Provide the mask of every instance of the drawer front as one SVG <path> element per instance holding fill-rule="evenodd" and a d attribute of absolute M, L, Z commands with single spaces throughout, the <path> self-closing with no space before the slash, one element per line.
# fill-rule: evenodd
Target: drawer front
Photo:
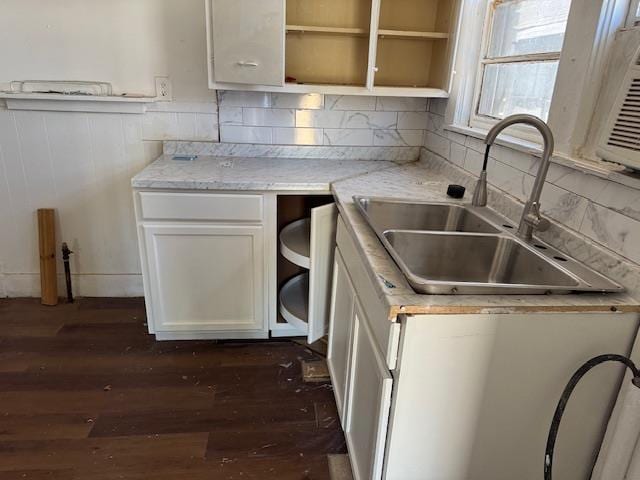
<path fill-rule="evenodd" d="M 365 316 L 380 352 L 385 359 L 389 369 L 393 370 L 396 366 L 400 332 L 400 323 L 389 321 L 388 314 L 390 309 L 378 295 L 354 242 L 344 223 L 343 219 L 339 216 L 337 232 L 337 241 L 338 249 L 344 260 L 348 275 L 354 287 L 356 295 L 362 305 Z"/>
<path fill-rule="evenodd" d="M 191 220 L 233 222 L 261 222 L 263 218 L 263 195 L 227 194 L 185 193 L 150 192 L 139 192 L 142 217 L 146 220 Z"/>

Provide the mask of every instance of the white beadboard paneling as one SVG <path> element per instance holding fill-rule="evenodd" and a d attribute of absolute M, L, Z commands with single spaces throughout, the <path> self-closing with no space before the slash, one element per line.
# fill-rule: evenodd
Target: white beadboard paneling
<path fill-rule="evenodd" d="M 243 108 L 242 117 L 242 123 L 246 126 L 261 126 L 284 127 L 295 127 L 295 111 L 292 109 L 273 109 L 251 108 Z"/>
<path fill-rule="evenodd" d="M 324 108 L 324 95 L 320 94 L 302 94 L 280 93 L 273 93 L 271 96 L 271 107 L 276 108 L 303 109 L 320 109 Z"/>
<path fill-rule="evenodd" d="M 369 129 L 324 129 L 324 145 L 353 146 L 368 146 L 373 144 L 373 131 Z"/>
<path fill-rule="evenodd" d="M 181 112 L 176 114 L 177 122 L 177 128 L 175 133 L 175 137 L 171 135 L 172 138 L 178 138 L 187 140 L 196 139 L 196 113 L 187 113 Z"/>
<path fill-rule="evenodd" d="M 166 140 L 175 139 L 178 135 L 178 114 L 174 112 L 148 112 L 143 115 L 143 138 L 146 140 Z"/>
<path fill-rule="evenodd" d="M 419 146 L 423 144 L 424 138 L 424 132 L 421 130 L 374 130 L 374 145 L 379 146 Z"/>
<path fill-rule="evenodd" d="M 0 148 L 2 152 L 3 172 L 10 203 L 1 205 L 0 209 L 11 207 L 9 221 L 3 225 L 0 244 L 7 249 L 0 252 L 0 258 L 4 265 L 5 272 L 35 271 L 39 268 L 37 238 L 34 233 L 36 224 L 36 218 L 29 188 L 29 178 L 26 173 L 34 170 L 25 165 L 22 154 L 22 147 L 15 117 L 13 112 L 5 111 L 0 111 Z M 40 114 L 28 112 L 35 116 Z"/>
<path fill-rule="evenodd" d="M 623 215 L 593 203 L 589 203 L 580 231 L 588 237 L 605 246 L 636 263 L 640 263 L 640 223 Z"/>
<path fill-rule="evenodd" d="M 218 133 L 218 114 L 204 114 L 198 113 L 196 116 L 196 127 L 194 140 L 199 141 L 212 141 L 216 142 L 219 140 Z"/>
<path fill-rule="evenodd" d="M 424 98 L 398 97 L 377 97 L 377 101 L 376 110 L 385 111 L 427 111 L 428 99 Z"/>
<path fill-rule="evenodd" d="M 272 106 L 271 101 L 271 94 L 263 92 L 227 91 L 218 91 L 218 103 L 220 107 L 252 107 L 269 108 Z"/>
<path fill-rule="evenodd" d="M 398 129 L 412 129 L 417 130 L 419 129 L 426 130 L 428 125 L 429 116 L 428 112 L 398 112 Z"/>
<path fill-rule="evenodd" d="M 15 121 L 24 173 L 26 180 L 31 209 L 46 208 L 55 201 L 56 195 L 56 183 L 51 181 L 53 172 L 48 146 L 47 133 L 43 114 L 39 112 L 15 111 Z"/>
<path fill-rule="evenodd" d="M 242 125 L 243 121 L 243 108 L 235 106 L 234 107 L 226 106 L 221 105 L 219 111 L 219 119 L 220 125 Z"/>
<path fill-rule="evenodd" d="M 218 106 L 216 101 L 208 102 L 155 102 L 149 103 L 146 107 L 147 111 L 186 113 L 216 114 L 218 110 Z"/>
<path fill-rule="evenodd" d="M 342 128 L 383 129 L 392 129 L 396 128 L 397 122 L 397 112 L 344 111 L 320 110 L 298 110 L 296 113 L 296 127 L 303 127 L 330 128 Z"/>
<path fill-rule="evenodd" d="M 228 125 L 220 125 L 220 137 L 222 142 L 235 143 L 262 143 L 269 144 L 273 143 L 272 127 L 252 127 Z"/>
<path fill-rule="evenodd" d="M 325 103 L 324 108 L 328 110 L 364 110 L 371 111 L 376 110 L 376 97 L 372 96 L 359 96 L 337 95 L 325 95 Z"/>
<path fill-rule="evenodd" d="M 294 145 L 323 145 L 323 133 L 322 129 L 310 128 L 273 128 L 273 140 L 275 144 Z"/>

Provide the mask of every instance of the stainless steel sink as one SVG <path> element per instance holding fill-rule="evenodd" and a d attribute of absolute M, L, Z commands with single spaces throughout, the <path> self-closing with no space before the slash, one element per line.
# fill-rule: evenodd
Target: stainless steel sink
<path fill-rule="evenodd" d="M 388 199 L 378 199 L 363 197 L 356 197 L 356 201 L 361 211 L 375 231 L 382 232 L 389 229 L 466 232 L 493 233 L 500 232 L 497 228 L 465 207 L 455 204 L 420 202 L 407 202 Z"/>
<path fill-rule="evenodd" d="M 623 291 L 622 287 L 577 261 L 535 238 L 529 241 L 516 237 L 513 224 L 487 208 L 456 204 L 420 202 L 371 197 L 353 197 L 356 205 L 416 292 L 434 294 L 562 294 L 581 291 L 594 292 L 608 292 Z"/>

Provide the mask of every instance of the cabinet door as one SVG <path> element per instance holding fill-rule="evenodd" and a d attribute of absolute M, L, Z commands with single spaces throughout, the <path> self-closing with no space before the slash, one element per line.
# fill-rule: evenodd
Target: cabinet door
<path fill-rule="evenodd" d="M 331 285 L 334 249 L 336 245 L 337 211 L 336 205 L 332 203 L 311 209 L 310 263 L 309 282 L 308 340 L 310 344 L 322 338 L 326 334 L 331 300 Z"/>
<path fill-rule="evenodd" d="M 148 261 L 153 315 L 156 331 L 254 331 L 266 329 L 265 302 L 266 289 L 263 246 L 263 226 L 244 226 L 164 224 L 143 226 Z"/>
<path fill-rule="evenodd" d="M 284 0 L 211 0 L 211 25 L 213 64 L 213 74 L 215 82 L 227 82 L 231 83 L 280 86 L 284 84 L 284 44 L 285 26 L 284 13 L 285 9 Z"/>
<path fill-rule="evenodd" d="M 345 402 L 346 387 L 348 368 L 348 363 L 352 325 L 354 316 L 355 294 L 339 250 L 335 250 L 335 256 L 333 277 L 332 298 L 330 316 L 329 338 L 327 356 L 327 363 L 332 382 L 334 394 L 343 429 L 346 425 Z"/>
<path fill-rule="evenodd" d="M 382 475 L 387 430 L 391 400 L 392 378 L 384 360 L 377 349 L 376 344 L 361 307 L 356 300 L 353 328 L 347 395 L 348 399 L 346 409 L 347 418 L 345 431 L 353 472 L 356 480 L 379 480 Z"/>

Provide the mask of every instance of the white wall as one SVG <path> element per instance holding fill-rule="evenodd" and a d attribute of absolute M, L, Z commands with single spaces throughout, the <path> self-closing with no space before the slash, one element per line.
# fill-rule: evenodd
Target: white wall
<path fill-rule="evenodd" d="M 173 84 L 174 102 L 154 105 L 145 115 L 124 114 L 6 111 L 0 106 L 0 296 L 39 296 L 39 273 L 35 211 L 39 207 L 56 207 L 58 243 L 66 240 L 75 254 L 72 258 L 75 291 L 80 295 L 142 295 L 142 289 L 133 216 L 130 178 L 161 153 L 161 141 L 167 139 L 218 140 L 216 94 L 207 89 L 204 1 L 198 0 L 0 0 L 0 84 L 22 79 L 91 80 L 111 82 L 118 93 L 131 92 L 155 95 L 154 76 L 169 75 Z"/>
<path fill-rule="evenodd" d="M 0 0 L 0 57 L 2 64 L 0 71 L 0 83 L 28 79 L 69 80 L 86 80 L 111 82 L 118 93 L 130 92 L 155 95 L 154 76 L 170 75 L 173 83 L 174 99 L 182 101 L 211 100 L 214 95 L 207 88 L 204 0 Z"/>

